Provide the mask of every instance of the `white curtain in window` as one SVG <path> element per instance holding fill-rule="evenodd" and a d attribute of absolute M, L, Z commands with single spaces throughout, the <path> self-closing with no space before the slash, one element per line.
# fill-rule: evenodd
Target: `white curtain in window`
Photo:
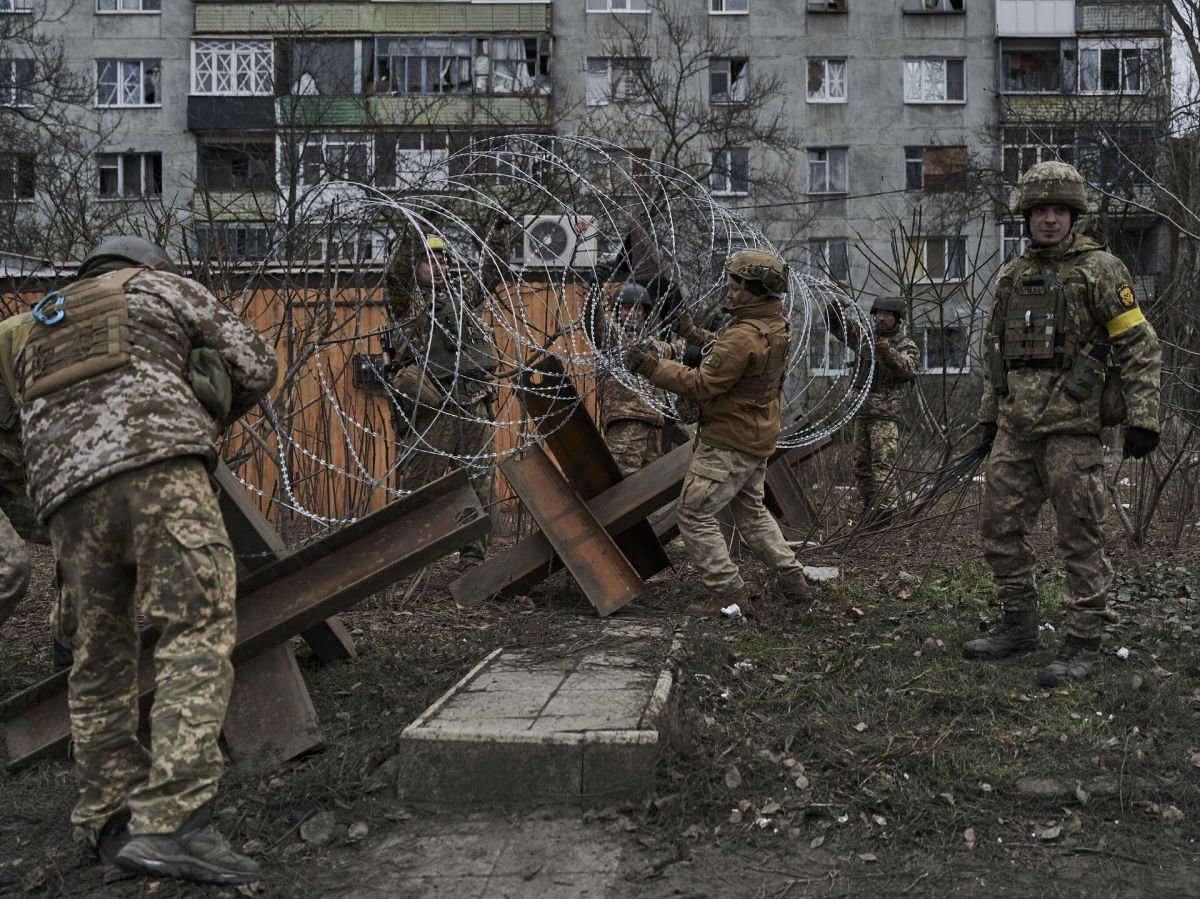
<path fill-rule="evenodd" d="M 493 75 L 493 90 L 497 93 L 513 93 L 531 91 L 536 85 L 536 81 L 530 70 L 529 61 L 526 54 L 524 38 L 492 38 L 491 43 L 491 59 Z"/>
<path fill-rule="evenodd" d="M 605 57 L 588 57 L 586 63 L 586 104 L 590 106 L 601 105 L 609 103 L 609 60 Z"/>

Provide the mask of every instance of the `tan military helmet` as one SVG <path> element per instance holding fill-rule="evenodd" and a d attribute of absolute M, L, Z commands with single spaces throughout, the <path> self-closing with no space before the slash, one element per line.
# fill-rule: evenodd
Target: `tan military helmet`
<path fill-rule="evenodd" d="M 1074 166 L 1055 160 L 1038 163 L 1032 166 L 1021 176 L 1018 186 L 1017 211 L 1025 215 L 1037 206 L 1060 205 L 1072 209 L 1081 214 L 1087 212 L 1086 186 L 1083 178 Z"/>
<path fill-rule="evenodd" d="M 725 262 L 724 271 L 728 274 L 741 279 L 762 283 L 768 295 L 781 296 L 788 290 L 788 266 L 781 258 L 769 251 L 754 249 L 744 249 L 730 255 Z"/>

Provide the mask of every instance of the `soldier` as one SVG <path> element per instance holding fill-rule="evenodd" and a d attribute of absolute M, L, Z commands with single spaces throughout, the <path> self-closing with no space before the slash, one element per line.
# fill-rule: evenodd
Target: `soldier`
<path fill-rule="evenodd" d="M 245 884 L 261 877 L 257 863 L 232 851 L 211 822 L 211 806 L 223 764 L 218 739 L 233 682 L 235 560 L 206 468 L 216 460 L 214 440 L 224 426 L 250 409 L 274 382 L 275 356 L 259 335 L 200 285 L 179 275 L 161 249 L 138 237 L 105 239 L 84 259 L 77 281 L 39 301 L 24 346 L 15 349 L 15 370 L 7 374 L 19 385 L 22 435 L 29 493 L 39 519 L 48 523 L 62 589 L 51 623 L 59 640 L 75 653 L 68 692 L 79 799 L 71 815 L 77 837 L 99 851 L 108 883 L 137 871 L 205 883 Z M 138 613 L 160 634 L 154 648 L 156 693 L 151 712 L 151 750 L 138 742 Z"/>
<path fill-rule="evenodd" d="M 22 345 L 32 317 L 27 313 L 0 322 L 0 489 L 4 494 L 0 505 L 20 504 L 24 488 L 24 469 L 21 452 L 19 421 L 18 393 L 14 382 L 3 378 L 4 370 L 11 370 L 13 347 Z M 31 560 L 25 543 L 4 511 L 0 510 L 0 625 L 10 616 L 27 591 L 31 568 Z"/>
<path fill-rule="evenodd" d="M 734 320 L 719 336 L 695 325 L 689 315 L 680 317 L 679 336 L 695 347 L 715 341 L 698 369 L 657 357 L 637 345 L 625 351 L 625 366 L 657 385 L 700 403 L 700 422 L 696 446 L 677 506 L 678 527 L 693 564 L 698 568 L 711 599 L 687 607 L 690 614 L 707 617 L 732 603 L 745 604 L 750 596 L 715 517 L 723 509 L 729 506 L 742 537 L 779 576 L 782 591 L 789 599 L 804 600 L 809 596 L 802 566 L 788 547 L 777 524 L 763 504 L 766 463 L 775 450 L 781 423 L 781 393 L 790 341 L 790 325 L 782 310 L 781 298 L 788 288 L 787 267 L 781 258 L 766 250 L 741 250 L 726 259 L 726 310 Z"/>
<path fill-rule="evenodd" d="M 398 474 L 402 489 L 415 490 L 447 473 L 453 458 L 478 458 L 491 452 L 494 428 L 492 378 L 498 362 L 482 317 L 483 291 L 466 291 L 447 277 L 444 239 L 430 234 L 415 249 L 411 241 L 401 240 L 389 261 L 387 284 L 389 324 L 383 336 L 384 362 L 395 374 L 391 377 L 393 417 L 397 440 L 405 440 L 408 453 Z M 470 482 L 483 508 L 489 507 L 492 469 L 484 460 L 475 466 Z M 481 538 L 459 548 L 458 570 L 462 572 L 481 564 L 485 557 L 486 542 Z M 493 269 L 493 253 L 485 252 L 484 270 Z M 488 288 L 494 286 L 494 273 L 488 277 Z"/>
<path fill-rule="evenodd" d="M 878 297 L 870 309 L 875 324 L 873 347 L 875 366 L 868 393 L 855 418 L 853 432 L 854 454 L 854 472 L 862 506 L 862 522 L 886 522 L 895 512 L 894 472 L 899 448 L 899 426 L 903 419 L 901 404 L 919 371 L 919 351 L 914 341 L 902 332 L 905 301 L 898 297 Z M 858 344 L 862 337 L 852 323 L 848 334 L 836 309 L 828 309 L 827 316 L 829 331 L 844 342 Z M 849 299 L 839 298 L 841 305 L 849 305 Z"/>
<path fill-rule="evenodd" d="M 1020 179 L 1017 199 L 1032 244 L 999 270 L 986 336 L 988 361 L 979 418 L 990 451 L 980 521 L 984 553 L 993 573 L 996 597 L 1003 609 L 1003 620 L 993 635 L 962 644 L 967 659 L 993 660 L 1038 648 L 1037 594 L 1029 532 L 1045 500 L 1053 502 L 1066 574 L 1060 595 L 1066 618 L 1066 634 L 1053 661 L 1033 672 L 1038 683 L 1050 687 L 1091 676 L 1101 668 L 1100 648 L 1103 625 L 1116 619 L 1106 600 L 1113 569 L 1103 550 L 1103 527 L 1107 506 L 1103 477 L 1101 427 L 1117 421 L 1102 421 L 1102 398 L 1109 369 L 1119 374 L 1125 408 L 1124 457 L 1142 458 L 1158 445 L 1161 354 L 1157 337 L 1138 305 L 1126 267 L 1094 239 L 1072 228 L 1086 208 L 1085 183 L 1074 167 L 1058 161 L 1035 164 Z"/>

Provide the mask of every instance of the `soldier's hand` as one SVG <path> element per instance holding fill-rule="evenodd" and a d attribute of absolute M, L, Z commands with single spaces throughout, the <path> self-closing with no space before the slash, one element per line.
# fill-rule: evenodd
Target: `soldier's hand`
<path fill-rule="evenodd" d="M 1126 428 L 1123 446 L 1123 458 L 1130 458 L 1139 459 L 1147 455 L 1159 445 L 1159 434 L 1153 431 L 1139 427 L 1131 426 Z"/>
<path fill-rule="evenodd" d="M 692 316 L 688 312 L 684 312 L 677 317 L 675 323 L 675 329 L 677 334 L 688 343 L 698 343 L 703 341 L 703 331 L 696 324 Z"/>
<path fill-rule="evenodd" d="M 998 426 L 996 422 L 980 422 L 981 433 L 981 444 L 991 447 L 995 440 L 998 430 Z"/>
<path fill-rule="evenodd" d="M 881 359 L 885 358 L 890 349 L 890 345 L 889 341 L 885 339 L 881 339 L 876 341 L 874 345 L 874 352 L 877 358 Z"/>
<path fill-rule="evenodd" d="M 649 378 L 658 366 L 658 359 L 648 351 L 638 346 L 631 346 L 625 352 L 623 360 L 625 366 L 629 371 Z"/>

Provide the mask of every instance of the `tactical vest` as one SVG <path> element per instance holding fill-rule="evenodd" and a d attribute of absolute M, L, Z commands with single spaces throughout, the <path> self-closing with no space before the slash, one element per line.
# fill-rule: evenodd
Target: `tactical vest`
<path fill-rule="evenodd" d="M 63 312 L 61 319 L 50 325 L 38 320 L 32 327 L 20 358 L 18 377 L 24 402 L 47 396 L 97 376 L 115 371 L 129 364 L 133 355 L 156 359 L 182 372 L 186 361 L 185 349 L 174 336 L 130 314 L 124 288 L 127 282 L 148 269 L 138 266 L 74 282 L 58 292 L 59 299 L 53 308 Z"/>
<path fill-rule="evenodd" d="M 1074 272 L 1075 266 L 1071 264 L 1055 274 L 1025 274 L 1016 279 L 1007 298 L 1001 343 L 1004 366 L 1009 369 L 1027 367 L 1064 369 L 1070 367 L 1079 350 L 1081 335 L 1074 333 L 1068 318 L 1067 287 L 1073 283 L 1086 283 L 1086 279 Z"/>
<path fill-rule="evenodd" d="M 728 391 L 727 395 L 734 398 L 748 400 L 759 405 L 766 405 L 778 399 L 782 390 L 790 341 L 790 335 L 787 329 L 781 334 L 774 333 L 763 321 L 749 319 L 745 322 L 752 325 L 767 342 L 768 348 L 766 364 L 760 373 L 743 377 Z"/>

